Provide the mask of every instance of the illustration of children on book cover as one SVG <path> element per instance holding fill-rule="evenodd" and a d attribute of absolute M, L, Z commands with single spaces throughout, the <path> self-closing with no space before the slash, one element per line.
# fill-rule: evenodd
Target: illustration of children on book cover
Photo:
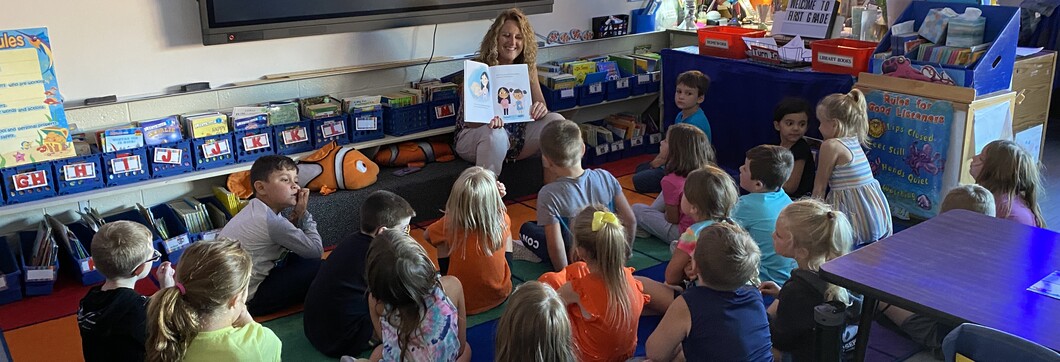
<path fill-rule="evenodd" d="M 495 116 L 500 118 L 506 123 L 525 122 L 533 120 L 529 115 L 530 85 L 528 69 L 526 65 L 501 65 L 490 67 L 485 64 L 468 60 L 464 63 L 465 74 L 472 74 L 465 80 L 464 89 L 464 109 L 466 122 L 481 123 L 489 123 Z"/>
<path fill-rule="evenodd" d="M 74 156 L 75 152 L 70 139 L 61 96 L 59 92 L 55 74 L 50 41 L 46 28 L 23 29 L 0 31 L 0 84 L 4 85 L 0 97 L 0 168 Z"/>

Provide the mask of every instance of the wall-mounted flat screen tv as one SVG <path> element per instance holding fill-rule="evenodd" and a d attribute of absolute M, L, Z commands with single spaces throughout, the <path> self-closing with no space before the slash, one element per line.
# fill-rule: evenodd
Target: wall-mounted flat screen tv
<path fill-rule="evenodd" d="M 552 12 L 553 0 L 199 0 L 203 43 L 209 45 L 335 33 L 364 31 L 495 18 L 500 12 L 508 8 L 517 7 L 527 14 L 547 13 Z"/>

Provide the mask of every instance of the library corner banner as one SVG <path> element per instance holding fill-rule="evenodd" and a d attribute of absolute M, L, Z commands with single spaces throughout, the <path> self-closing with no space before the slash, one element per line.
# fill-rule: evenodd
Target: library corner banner
<path fill-rule="evenodd" d="M 871 149 L 867 155 L 873 174 L 880 183 L 895 216 L 904 219 L 914 216 L 925 219 L 937 215 L 943 197 L 941 193 L 943 168 L 950 141 L 949 136 L 954 114 L 952 102 L 870 89 L 866 91 L 869 123 L 869 139 L 872 144 Z"/>
<path fill-rule="evenodd" d="M 0 167 L 7 167 L 75 156 L 55 75 L 50 40 L 45 27 L 15 30 L 0 30 Z"/>

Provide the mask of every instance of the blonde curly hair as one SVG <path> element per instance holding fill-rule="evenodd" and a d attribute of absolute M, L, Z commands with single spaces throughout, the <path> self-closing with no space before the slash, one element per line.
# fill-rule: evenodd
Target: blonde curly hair
<path fill-rule="evenodd" d="M 484 36 L 480 46 L 480 60 L 490 66 L 499 65 L 498 54 L 498 37 L 504 24 L 508 20 L 512 20 L 517 24 L 523 37 L 523 49 L 522 54 L 515 59 L 513 63 L 520 64 L 526 64 L 532 68 L 536 65 L 537 45 L 534 31 L 526 15 L 520 10 L 516 8 L 511 8 L 500 13 Z"/>

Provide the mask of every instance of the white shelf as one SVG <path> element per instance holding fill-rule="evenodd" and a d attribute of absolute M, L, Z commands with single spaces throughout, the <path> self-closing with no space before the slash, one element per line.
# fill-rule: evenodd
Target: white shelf
<path fill-rule="evenodd" d="M 582 106 L 577 106 L 570 108 L 561 110 L 553 111 L 554 112 L 559 113 L 589 108 L 628 101 L 638 99 L 651 97 L 659 95 L 659 92 L 650 92 L 642 94 L 628 97 L 615 100 L 605 100 L 599 103 Z"/>

